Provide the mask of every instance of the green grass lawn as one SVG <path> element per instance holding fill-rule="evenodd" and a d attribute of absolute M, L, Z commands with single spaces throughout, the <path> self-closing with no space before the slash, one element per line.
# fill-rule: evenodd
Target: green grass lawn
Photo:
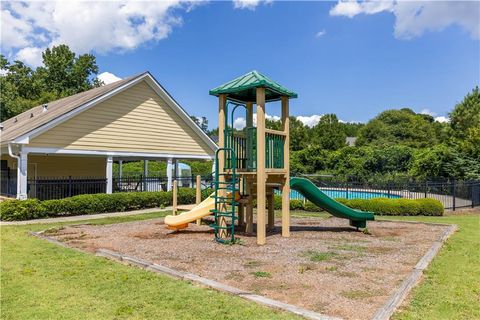
<path fill-rule="evenodd" d="M 299 319 L 291 314 L 276 311 L 230 295 L 192 285 L 184 281 L 178 280 L 121 264 L 88 254 L 57 246 L 28 235 L 28 231 L 37 231 L 68 224 L 79 224 L 70 222 L 65 223 L 1 227 L 1 319 L 255 319 Z M 124 222 L 162 216 L 169 213 L 168 212 L 84 221 L 89 224 L 103 224 Z"/>
<path fill-rule="evenodd" d="M 457 224 L 459 228 L 456 233 L 452 235 L 432 262 L 424 274 L 424 278 L 420 285 L 414 288 L 410 303 L 394 315 L 393 319 L 471 319 L 480 319 L 480 209 L 475 214 L 463 215 L 453 215 L 441 217 L 391 217 L 387 219 Z"/>
<path fill-rule="evenodd" d="M 1 226 L 1 319 L 130 319 L 160 318 L 183 319 L 274 319 L 297 318 L 292 315 L 272 310 L 236 297 L 192 285 L 188 283 L 138 269 L 55 245 L 28 235 L 28 231 L 37 231 L 62 225 L 83 223 L 94 224 L 118 223 L 164 216 L 169 212 L 160 212 L 133 216 L 61 223 L 20 226 Z M 458 224 L 460 230 L 451 237 L 426 272 L 423 282 L 414 290 L 411 303 L 395 315 L 393 319 L 480 319 L 480 251 L 480 214 L 439 217 L 395 217 L 395 219 Z M 319 214 L 292 212 L 293 216 L 319 216 Z M 320 214 L 323 218 L 329 215 Z"/>

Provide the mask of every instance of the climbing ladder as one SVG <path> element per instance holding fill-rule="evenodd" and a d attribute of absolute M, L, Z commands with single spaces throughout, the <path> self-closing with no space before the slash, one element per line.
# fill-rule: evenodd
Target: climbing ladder
<path fill-rule="evenodd" d="M 224 243 L 229 242 L 233 243 L 235 240 L 234 232 L 236 215 L 235 214 L 236 206 L 239 204 L 237 200 L 239 192 L 238 183 L 238 179 L 236 175 L 236 154 L 232 148 L 220 148 L 216 151 L 215 158 L 215 192 L 214 196 L 215 202 L 215 209 L 211 210 L 214 214 L 215 220 L 214 224 L 210 225 L 214 228 L 215 239 L 217 242 Z M 219 167 L 219 153 L 223 152 L 225 168 L 220 172 Z"/>

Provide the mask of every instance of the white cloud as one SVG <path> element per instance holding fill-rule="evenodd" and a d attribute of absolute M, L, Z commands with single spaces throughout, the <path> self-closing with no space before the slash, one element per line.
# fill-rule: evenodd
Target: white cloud
<path fill-rule="evenodd" d="M 302 122 L 305 126 L 312 127 L 313 127 L 318 124 L 318 123 L 323 115 L 313 115 L 309 116 L 297 116 L 296 119 Z"/>
<path fill-rule="evenodd" d="M 326 34 L 326 30 L 324 29 L 316 33 L 316 38 L 319 38 L 325 35 Z"/>
<path fill-rule="evenodd" d="M 17 59 L 25 58 L 29 59 L 26 63 L 38 64 L 39 57 L 33 58 L 33 53 L 40 53 L 43 48 L 63 43 L 69 45 L 73 51 L 80 53 L 95 52 L 102 53 L 131 50 L 143 44 L 164 39 L 169 36 L 173 28 L 182 24 L 181 12 L 187 12 L 203 2 L 178 0 L 174 1 L 101 1 L 97 2 L 85 1 L 64 1 L 59 0 L 44 2 L 37 1 L 27 2 L 2 2 L 1 16 L 2 22 L 1 47 L 3 51 L 14 52 Z"/>
<path fill-rule="evenodd" d="M 240 130 L 246 127 L 246 119 L 242 117 L 238 117 L 240 118 L 236 118 L 234 121 L 233 127 L 238 130 Z"/>
<path fill-rule="evenodd" d="M 448 117 L 442 116 L 437 116 L 439 117 L 435 117 L 434 120 L 437 122 L 443 123 L 447 123 L 451 121 L 450 120 Z"/>
<path fill-rule="evenodd" d="M 382 12 L 392 12 L 396 17 L 394 29 L 395 38 L 405 39 L 409 39 L 417 37 L 428 31 L 440 31 L 451 25 L 458 25 L 470 34 L 472 38 L 480 39 L 480 23 L 479 18 L 480 6 L 480 2 L 476 1 L 397 1 L 399 0 L 379 1 L 367 0 L 363 1 L 351 0 L 340 0 L 330 11 L 330 15 L 335 16 L 345 16 L 351 18 L 360 14 L 374 14 Z"/>
<path fill-rule="evenodd" d="M 233 3 L 235 9 L 245 9 L 252 10 L 252 11 L 256 9 L 256 7 L 262 3 L 265 4 L 270 4 L 274 1 L 270 0 L 234 0 Z"/>
<path fill-rule="evenodd" d="M 233 127 L 238 130 L 239 130 L 243 129 L 246 125 L 246 119 L 243 117 L 239 117 L 234 120 Z M 281 117 L 275 115 L 271 115 L 267 114 L 265 116 L 267 120 L 280 121 L 281 119 Z M 257 122 L 256 120 L 257 118 L 257 113 L 253 114 L 253 125 L 255 126 Z"/>
<path fill-rule="evenodd" d="M 109 84 L 120 80 L 123 78 L 118 77 L 115 75 L 109 72 L 104 72 L 98 75 L 98 79 L 104 82 L 104 84 Z"/>
<path fill-rule="evenodd" d="M 303 123 L 304 125 L 309 127 L 313 127 L 318 124 L 323 115 L 312 115 L 310 116 L 296 116 L 296 119 Z M 239 130 L 243 129 L 246 125 L 246 119 L 243 117 L 239 117 L 234 120 L 234 124 L 233 125 L 235 129 Z M 277 121 L 281 121 L 281 117 L 274 115 L 270 115 L 266 114 L 266 119 Z M 341 123 L 360 123 L 362 122 L 352 121 L 346 121 L 339 119 L 338 121 Z M 254 114 L 253 117 L 253 124 L 256 125 L 256 114 Z"/>
<path fill-rule="evenodd" d="M 39 67 L 42 63 L 42 53 L 45 49 L 46 48 L 36 47 L 25 47 L 17 52 L 14 58 L 34 67 Z"/>
<path fill-rule="evenodd" d="M 433 117 L 434 116 L 437 114 L 438 113 L 436 113 L 432 111 L 427 108 L 425 108 L 421 110 L 420 113 L 421 114 L 429 115 Z"/>

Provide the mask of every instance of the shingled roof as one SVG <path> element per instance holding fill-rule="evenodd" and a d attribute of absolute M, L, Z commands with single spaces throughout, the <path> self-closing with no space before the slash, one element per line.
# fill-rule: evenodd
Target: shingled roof
<path fill-rule="evenodd" d="M 41 105 L 37 106 L 26 111 L 1 123 L 2 128 L 0 140 L 2 144 L 11 141 L 32 131 L 79 107 L 120 87 L 148 73 L 146 72 L 140 74 L 83 92 Z"/>

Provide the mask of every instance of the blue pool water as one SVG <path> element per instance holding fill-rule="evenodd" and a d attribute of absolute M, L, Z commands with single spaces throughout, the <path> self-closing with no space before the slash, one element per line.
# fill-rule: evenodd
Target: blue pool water
<path fill-rule="evenodd" d="M 401 198 L 401 196 L 397 195 L 379 192 L 357 191 L 348 190 L 328 189 L 323 189 L 319 189 L 330 197 L 335 198 L 358 199 L 386 198 Z M 291 199 L 303 199 L 303 196 L 298 192 L 292 189 L 290 196 Z"/>

